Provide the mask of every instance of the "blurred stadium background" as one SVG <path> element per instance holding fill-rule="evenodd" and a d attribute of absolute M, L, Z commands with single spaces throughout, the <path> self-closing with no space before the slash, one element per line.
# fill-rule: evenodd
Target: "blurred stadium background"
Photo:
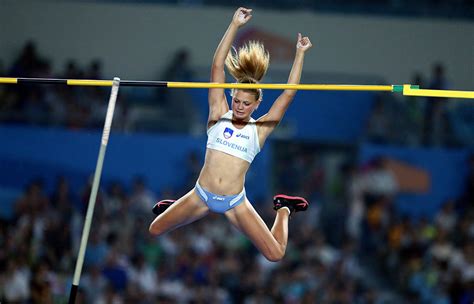
<path fill-rule="evenodd" d="M 474 104 L 470 100 L 414 98 L 388 93 L 346 92 L 299 92 L 287 115 L 252 166 L 246 181 L 248 197 L 269 225 L 274 217 L 271 201 L 273 195 L 281 192 L 307 197 L 311 203 L 309 212 L 291 218 L 287 255 L 281 263 L 268 263 L 255 248 L 220 216 L 212 215 L 157 239 L 148 234 L 152 206 L 159 198 L 177 198 L 193 187 L 203 161 L 206 140 L 207 90 L 121 88 L 117 105 L 79 290 L 78 303 L 466 303 L 474 302 Z M 285 82 L 290 68 L 298 31 L 310 37 L 315 47 L 306 55 L 302 83 L 381 84 L 419 84 L 421 88 L 474 90 L 474 2 L 470 0 L 401 0 L 273 1 L 149 0 L 144 1 L 0 0 L 0 77 L 41 77 L 110 79 L 115 76 L 132 80 L 207 81 L 213 53 L 237 6 L 253 7 L 254 19 L 238 33 L 236 45 L 248 40 L 262 40 L 273 57 L 265 82 Z M 18 86 L 0 85 L 0 303 L 67 303 L 109 94 L 108 89 L 54 86 Z M 279 92 L 267 90 L 257 116 L 263 115 Z"/>

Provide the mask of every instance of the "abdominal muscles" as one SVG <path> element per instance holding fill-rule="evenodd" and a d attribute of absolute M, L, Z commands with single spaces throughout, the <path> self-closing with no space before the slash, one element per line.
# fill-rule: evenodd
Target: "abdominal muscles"
<path fill-rule="evenodd" d="M 241 192 L 244 186 L 245 175 L 250 165 L 247 161 L 238 158 L 217 150 L 207 149 L 206 154 L 205 163 L 200 173 L 199 182 L 202 187 L 211 192 L 221 195 L 228 195 L 237 194 Z"/>

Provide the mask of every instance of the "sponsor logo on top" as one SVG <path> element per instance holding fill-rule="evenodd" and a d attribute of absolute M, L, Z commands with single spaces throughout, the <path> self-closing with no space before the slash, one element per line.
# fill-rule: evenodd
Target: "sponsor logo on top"
<path fill-rule="evenodd" d="M 248 140 L 249 139 L 249 135 L 245 135 L 245 134 L 240 133 L 235 136 L 238 138 L 240 137 Z"/>

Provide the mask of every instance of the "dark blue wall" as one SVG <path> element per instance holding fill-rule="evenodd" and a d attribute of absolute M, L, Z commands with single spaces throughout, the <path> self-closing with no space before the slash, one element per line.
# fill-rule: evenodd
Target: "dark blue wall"
<path fill-rule="evenodd" d="M 66 175 L 72 184 L 73 189 L 79 190 L 84 186 L 87 179 L 94 172 L 100 143 L 101 132 L 70 131 L 48 128 L 14 127 L 0 127 L 0 186 L 12 188 L 23 186 L 36 177 L 40 177 L 44 179 L 47 190 L 51 191 L 58 175 Z M 159 191 L 167 187 L 181 187 L 185 182 L 188 171 L 186 161 L 190 153 L 194 151 L 204 160 L 206 137 L 197 138 L 183 135 L 159 135 L 137 134 L 130 135 L 116 134 L 112 132 L 109 142 L 104 162 L 102 178 L 103 184 L 116 180 L 122 181 L 127 186 L 137 174 L 145 177 L 153 190 Z M 246 186 L 249 197 L 267 195 L 268 187 L 269 157 L 271 153 L 271 147 L 265 147 L 261 153 L 257 156 L 247 176 Z"/>
<path fill-rule="evenodd" d="M 37 176 L 45 180 L 46 191 L 52 191 L 58 175 L 66 175 L 74 190 L 80 191 L 88 178 L 95 170 L 101 135 L 101 132 L 68 131 L 59 129 L 4 126 L 0 128 L 0 188 L 20 189 Z M 103 171 L 102 186 L 114 180 L 118 180 L 129 186 L 135 175 L 144 175 L 152 189 L 158 192 L 166 187 L 179 188 L 186 180 L 186 161 L 189 154 L 195 150 L 203 161 L 205 149 L 206 137 L 175 136 L 139 134 L 128 135 L 112 133 L 105 158 Z M 400 212 L 417 216 L 424 215 L 431 216 L 446 199 L 458 197 L 463 189 L 465 177 L 467 173 L 466 162 L 469 152 L 465 150 L 420 149 L 366 145 L 360 147 L 360 162 L 363 163 L 376 156 L 384 155 L 413 164 L 428 171 L 431 176 L 432 187 L 428 193 L 423 195 L 402 194 L 397 197 L 397 207 Z M 272 145 L 270 140 L 256 159 L 247 175 L 246 186 L 250 200 L 270 195 Z"/>
<path fill-rule="evenodd" d="M 448 199 L 457 199 L 464 189 L 467 172 L 467 162 L 469 154 L 468 150 L 456 149 L 433 149 L 411 148 L 392 147 L 371 145 L 362 145 L 359 151 L 359 159 L 360 163 L 364 163 L 375 157 L 381 156 L 385 156 L 405 162 L 427 171 L 431 177 L 431 189 L 425 194 L 416 195 L 412 194 L 402 194 L 397 196 L 396 203 L 397 208 L 401 213 L 408 214 L 415 216 L 433 216 L 441 205 Z"/>

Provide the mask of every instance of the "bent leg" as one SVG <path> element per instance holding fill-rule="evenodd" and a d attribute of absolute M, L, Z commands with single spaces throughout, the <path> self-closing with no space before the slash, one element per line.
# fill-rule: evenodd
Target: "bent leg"
<path fill-rule="evenodd" d="M 194 188 L 192 190 L 179 199 L 163 212 L 154 219 L 149 228 L 150 233 L 156 235 L 160 235 L 197 220 L 205 216 L 209 211 L 207 205 L 201 201 L 201 200 L 194 191 Z"/>
<path fill-rule="evenodd" d="M 268 260 L 276 262 L 282 259 L 286 250 L 288 235 L 288 228 L 289 210 L 286 208 L 282 208 L 278 210 L 272 229 L 270 230 L 257 212 L 247 199 L 243 203 L 225 213 L 226 216 L 233 225 L 250 239 L 257 248 Z"/>

